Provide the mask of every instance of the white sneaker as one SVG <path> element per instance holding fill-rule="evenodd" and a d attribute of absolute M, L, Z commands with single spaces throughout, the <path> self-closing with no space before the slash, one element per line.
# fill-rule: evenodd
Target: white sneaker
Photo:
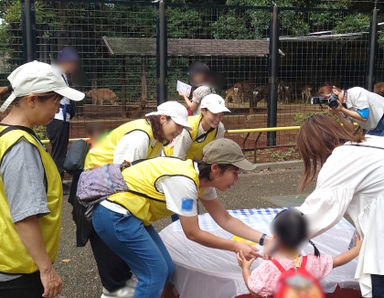
<path fill-rule="evenodd" d="M 131 278 L 126 282 L 126 287 L 130 288 L 134 290 L 135 290 L 136 286 L 137 286 L 138 280 L 135 274 L 132 274 Z"/>
<path fill-rule="evenodd" d="M 132 298 L 134 295 L 135 289 L 127 286 L 124 287 L 114 292 L 109 292 L 108 290 L 103 287 L 101 298 L 110 298 L 114 297 L 123 298 Z"/>

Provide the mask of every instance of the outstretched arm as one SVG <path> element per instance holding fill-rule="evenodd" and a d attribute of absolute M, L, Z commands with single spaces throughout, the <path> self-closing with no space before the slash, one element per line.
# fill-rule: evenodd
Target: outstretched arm
<path fill-rule="evenodd" d="M 187 238 L 200 244 L 209 247 L 219 249 L 230 250 L 228 251 L 238 252 L 242 251 L 247 258 L 258 257 L 260 256 L 257 249 L 250 245 L 243 243 L 237 242 L 219 237 L 210 233 L 200 229 L 198 223 L 198 216 L 194 216 L 188 217 L 184 216 L 180 216 L 180 222 L 182 226 L 184 232 Z"/>
<path fill-rule="evenodd" d="M 358 256 L 362 245 L 362 242 L 360 238 L 356 233 L 354 236 L 355 237 L 356 245 L 356 246 L 345 252 L 333 258 L 333 268 L 335 268 L 343 265 L 351 261 L 356 257 Z"/>
<path fill-rule="evenodd" d="M 251 228 L 239 220 L 233 217 L 228 213 L 223 205 L 220 200 L 216 198 L 217 199 L 211 200 L 201 200 L 201 201 L 205 208 L 209 213 L 218 225 L 225 230 L 237 236 L 259 243 L 260 239 L 263 234 L 260 232 Z"/>
<path fill-rule="evenodd" d="M 244 281 L 250 293 L 255 297 L 260 298 L 258 297 L 263 298 L 254 292 L 252 290 L 249 286 L 248 280 L 251 275 L 250 267 L 254 261 L 255 259 L 253 258 L 249 260 L 246 259 L 242 252 L 238 252 L 240 253 L 237 253 L 237 259 L 238 263 L 242 270 L 242 273 Z"/>

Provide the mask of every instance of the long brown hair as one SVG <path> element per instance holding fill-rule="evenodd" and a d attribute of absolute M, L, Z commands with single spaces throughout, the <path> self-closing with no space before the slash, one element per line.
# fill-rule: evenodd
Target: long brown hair
<path fill-rule="evenodd" d="M 314 179 L 316 175 L 318 162 L 322 166 L 335 148 L 349 141 L 352 142 L 359 143 L 366 139 L 360 135 L 355 135 L 345 129 L 334 119 L 328 116 L 316 114 L 304 121 L 300 129 L 297 140 L 297 146 L 304 163 L 304 173 L 299 186 L 299 190 L 303 191 L 308 184 Z"/>
<path fill-rule="evenodd" d="M 152 128 L 153 135 L 155 139 L 162 143 L 163 143 L 167 141 L 163 133 L 160 121 L 161 115 L 152 115 L 145 118 L 149 121 L 149 122 Z M 171 118 L 170 116 L 166 116 L 166 120 L 170 122 Z"/>

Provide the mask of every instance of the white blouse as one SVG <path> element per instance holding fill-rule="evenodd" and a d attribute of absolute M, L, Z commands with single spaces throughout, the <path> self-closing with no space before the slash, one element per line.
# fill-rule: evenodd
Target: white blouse
<path fill-rule="evenodd" d="M 378 136 L 367 136 L 365 142 L 355 145 L 348 143 L 335 149 L 329 157 L 319 172 L 316 188 L 298 209 L 305 214 L 309 221 L 310 233 L 311 237 L 321 234 L 336 224 L 346 213 L 351 217 L 358 232 L 363 240 L 355 276 L 359 281 L 363 297 L 372 297 L 371 280 L 370 274 L 384 275 L 384 137 Z M 365 146 L 373 146 L 381 148 L 363 147 Z"/>

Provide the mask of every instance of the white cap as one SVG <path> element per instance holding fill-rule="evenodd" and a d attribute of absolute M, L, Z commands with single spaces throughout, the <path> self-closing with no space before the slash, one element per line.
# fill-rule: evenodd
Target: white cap
<path fill-rule="evenodd" d="M 192 128 L 188 122 L 188 113 L 186 108 L 181 104 L 175 101 L 168 101 L 161 104 L 157 107 L 157 111 L 149 113 L 145 115 L 146 117 L 154 115 L 163 115 L 171 117 L 172 120 L 176 123 L 184 127 L 189 130 L 193 129 Z"/>
<path fill-rule="evenodd" d="M 14 70 L 8 77 L 8 79 L 11 84 L 13 91 L 0 108 L 0 112 L 4 112 L 7 108 L 14 100 L 16 98 L 26 96 L 32 94 L 37 94 L 51 92 L 53 91 L 73 101 L 79 101 L 84 98 L 85 94 L 72 88 L 68 87 L 61 74 L 59 69 L 56 67 L 45 63 L 34 61 L 22 65 Z"/>
<path fill-rule="evenodd" d="M 202 99 L 200 106 L 201 109 L 204 108 L 208 109 L 211 113 L 216 114 L 226 112 L 230 112 L 230 110 L 229 109 L 225 107 L 225 101 L 220 95 L 214 94 L 209 94 Z"/>

